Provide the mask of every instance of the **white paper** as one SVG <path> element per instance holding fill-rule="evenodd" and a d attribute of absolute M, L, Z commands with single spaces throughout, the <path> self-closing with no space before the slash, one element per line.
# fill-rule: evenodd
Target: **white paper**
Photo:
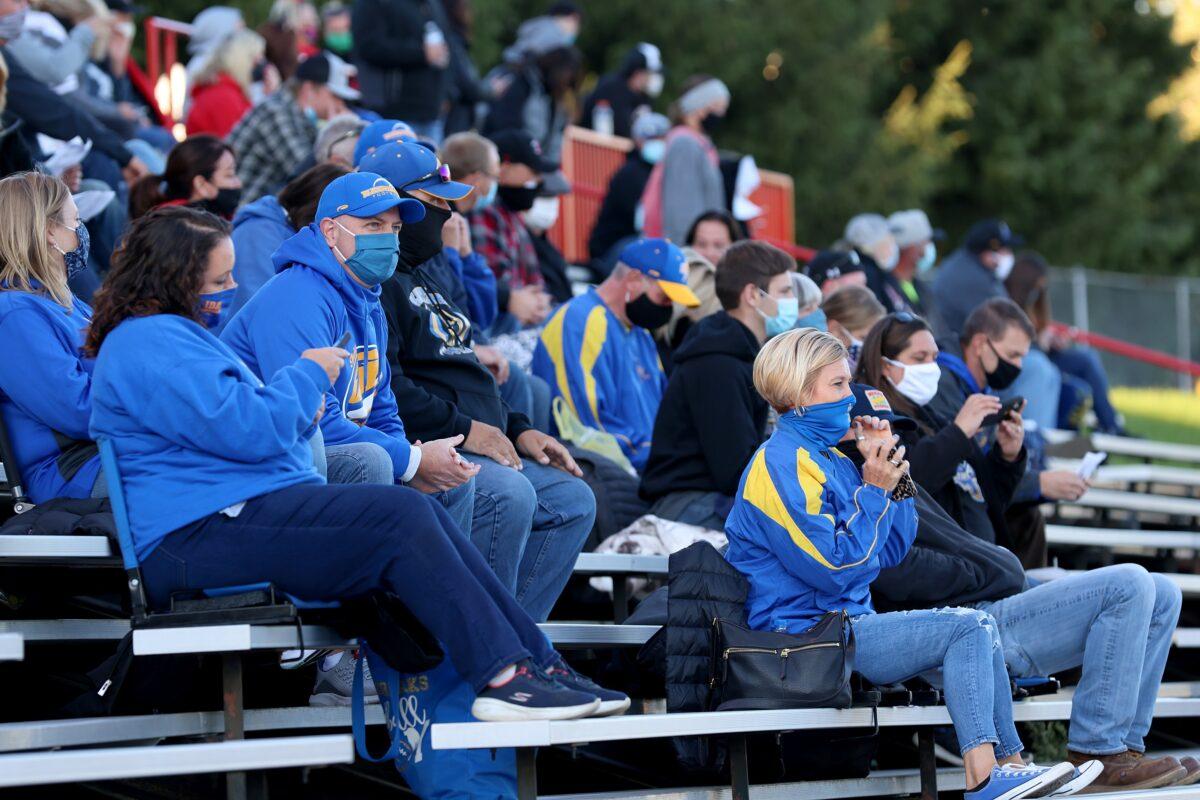
<path fill-rule="evenodd" d="M 38 146 L 47 157 L 43 165 L 49 173 L 59 177 L 68 169 L 81 163 L 91 150 L 92 142 L 77 136 L 68 141 L 58 140 L 40 133 L 37 136 Z"/>
<path fill-rule="evenodd" d="M 763 212 L 761 208 L 749 200 L 750 195 L 761 185 L 761 177 L 753 156 L 746 155 L 741 158 L 735 178 L 733 196 L 732 211 L 735 218 L 744 222 L 760 216 Z"/>
<path fill-rule="evenodd" d="M 1101 451 L 1090 451 L 1083 458 L 1077 470 L 1077 475 L 1084 480 L 1090 480 L 1098 468 L 1107 458 L 1107 452 Z"/>
<path fill-rule="evenodd" d="M 116 196 L 115 192 L 109 189 L 83 191 L 73 196 L 78 210 L 80 220 L 89 221 L 103 211 Z"/>

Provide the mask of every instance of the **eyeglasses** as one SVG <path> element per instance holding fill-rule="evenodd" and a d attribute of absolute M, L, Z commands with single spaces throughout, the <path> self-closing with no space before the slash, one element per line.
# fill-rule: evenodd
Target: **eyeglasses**
<path fill-rule="evenodd" d="M 448 164 L 439 164 L 435 170 L 427 174 L 406 183 L 398 188 L 401 192 L 417 184 L 421 184 L 437 177 L 441 183 L 446 183 L 451 181 L 451 173 Z"/>

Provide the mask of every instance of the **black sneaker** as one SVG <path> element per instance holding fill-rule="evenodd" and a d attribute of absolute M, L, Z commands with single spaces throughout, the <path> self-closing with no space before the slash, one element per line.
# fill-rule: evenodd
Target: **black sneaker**
<path fill-rule="evenodd" d="M 595 695 L 570 688 L 557 682 L 527 662 L 518 665 L 512 678 L 499 687 L 487 687 L 477 695 L 471 710 L 476 719 L 484 721 L 570 720 L 592 715 L 602 703 Z"/>
<path fill-rule="evenodd" d="M 624 714 L 632 704 L 630 698 L 624 693 L 602 687 L 589 678 L 577 672 L 561 659 L 546 672 L 550 677 L 567 688 L 587 693 L 596 696 L 600 701 L 600 707 L 591 715 L 598 717 L 614 716 Z"/>

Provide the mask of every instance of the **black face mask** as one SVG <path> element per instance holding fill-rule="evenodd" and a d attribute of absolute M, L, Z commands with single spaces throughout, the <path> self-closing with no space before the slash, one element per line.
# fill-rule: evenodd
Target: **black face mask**
<path fill-rule="evenodd" d="M 219 188 L 215 198 L 202 200 L 193 205 L 198 208 L 209 212 L 226 219 L 231 219 L 238 208 L 242 195 L 242 188 Z"/>
<path fill-rule="evenodd" d="M 498 191 L 498 198 L 503 205 L 511 211 L 517 212 L 529 210 L 533 204 L 541 184 L 532 188 L 499 186 Z"/>
<path fill-rule="evenodd" d="M 421 221 L 403 224 L 398 236 L 399 256 L 399 265 L 414 268 L 428 261 L 443 250 L 442 228 L 450 218 L 452 212 L 422 201 L 425 209 L 425 216 Z"/>
<path fill-rule="evenodd" d="M 987 385 L 993 389 L 1001 391 L 1011 386 L 1021 372 L 1021 368 L 1006 360 L 998 353 L 992 343 L 988 341 L 989 346 L 997 358 L 997 367 L 991 372 L 985 371 Z"/>
<path fill-rule="evenodd" d="M 701 125 L 706 134 L 711 138 L 719 131 L 724 119 L 721 115 L 711 113 L 702 119 Z"/>
<path fill-rule="evenodd" d="M 650 330 L 655 330 L 665 325 L 670 321 L 673 310 L 671 305 L 663 306 L 653 302 L 647 294 L 644 294 L 626 304 L 626 315 L 632 324 Z"/>

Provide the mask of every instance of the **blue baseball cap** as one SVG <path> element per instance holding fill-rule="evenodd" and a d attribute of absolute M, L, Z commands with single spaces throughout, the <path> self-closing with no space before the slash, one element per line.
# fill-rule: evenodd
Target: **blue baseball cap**
<path fill-rule="evenodd" d="M 323 219 L 346 215 L 361 218 L 370 217 L 396 207 L 403 223 L 420 222 L 425 216 L 425 206 L 415 199 L 402 197 L 386 178 L 370 172 L 358 172 L 341 176 L 330 183 L 322 193 L 316 212 L 315 221 L 319 223 Z"/>
<path fill-rule="evenodd" d="M 881 391 L 867 384 L 852 383 L 851 388 L 856 402 L 850 411 L 851 419 L 861 416 L 873 416 L 890 423 L 893 432 L 915 431 L 918 427 L 917 423 L 911 418 L 897 414 L 893 409 L 885 394 Z"/>
<path fill-rule="evenodd" d="M 656 280 L 664 292 L 672 301 L 691 308 L 699 307 L 700 301 L 690 288 L 687 281 L 688 269 L 682 250 L 668 240 L 659 238 L 644 238 L 632 242 L 621 251 L 619 261 L 631 268 L 635 269 Z"/>
<path fill-rule="evenodd" d="M 404 193 L 419 189 L 445 201 L 457 201 L 467 196 L 474 188 L 470 185 L 450 180 L 450 167 L 441 163 L 436 154 L 418 142 L 389 142 L 365 157 L 358 168 L 381 174 L 394 185 L 399 192 Z"/>
<path fill-rule="evenodd" d="M 368 124 L 364 129 L 356 145 L 353 157 L 356 167 L 370 153 L 387 143 L 394 141 L 411 141 L 417 138 L 411 126 L 405 122 L 393 119 L 383 119 Z"/>

